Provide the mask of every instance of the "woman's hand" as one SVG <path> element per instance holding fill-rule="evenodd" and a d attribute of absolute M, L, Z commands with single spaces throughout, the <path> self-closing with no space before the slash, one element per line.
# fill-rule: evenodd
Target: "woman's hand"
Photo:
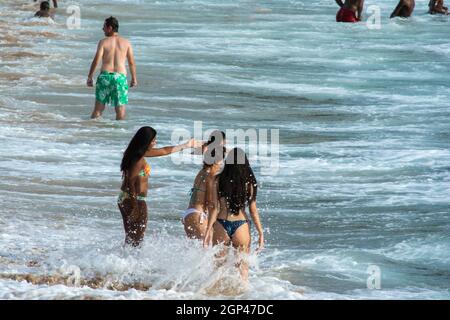
<path fill-rule="evenodd" d="M 263 233 L 259 233 L 258 246 L 257 250 L 256 248 L 256 253 L 259 254 L 264 248 L 264 237 Z"/>
<path fill-rule="evenodd" d="M 203 143 L 203 141 L 195 140 L 196 139 L 191 139 L 185 144 L 186 148 L 198 148 L 202 147 Z"/>
<path fill-rule="evenodd" d="M 207 229 L 203 242 L 203 245 L 205 248 L 210 246 L 212 243 L 212 234 L 211 229 Z"/>

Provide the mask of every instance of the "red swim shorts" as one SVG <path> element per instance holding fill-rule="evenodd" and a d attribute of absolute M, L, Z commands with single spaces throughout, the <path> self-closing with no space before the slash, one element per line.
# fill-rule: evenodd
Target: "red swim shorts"
<path fill-rule="evenodd" d="M 356 17 L 356 13 L 353 11 L 347 8 L 341 8 L 337 13 L 336 17 L 336 21 L 339 22 L 348 22 L 353 23 L 361 21 Z"/>

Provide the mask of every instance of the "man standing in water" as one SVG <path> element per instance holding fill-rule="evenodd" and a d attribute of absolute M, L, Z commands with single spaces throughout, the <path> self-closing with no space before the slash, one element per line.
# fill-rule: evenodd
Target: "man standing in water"
<path fill-rule="evenodd" d="M 103 30 L 106 37 L 99 41 L 96 54 L 92 62 L 87 81 L 87 86 L 93 87 L 93 75 L 98 64 L 102 60 L 101 74 L 97 77 L 95 96 L 96 96 L 95 107 L 90 118 L 96 118 L 101 116 L 106 104 L 110 104 L 115 107 L 116 115 L 116 120 L 121 120 L 125 118 L 125 107 L 128 103 L 128 86 L 127 82 L 125 60 L 128 60 L 128 64 L 131 72 L 131 81 L 130 86 L 133 87 L 137 86 L 135 61 L 132 47 L 128 40 L 118 35 L 119 24 L 117 19 L 113 17 L 109 17 L 104 21 Z"/>
<path fill-rule="evenodd" d="M 393 18 L 397 16 L 406 18 L 410 17 L 414 9 L 415 5 L 415 0 L 400 0 L 397 6 L 392 13 L 390 17 L 391 18 Z"/>
<path fill-rule="evenodd" d="M 342 2 L 342 0 L 335 0 L 338 5 L 340 6 L 340 10 L 337 12 L 336 19 L 337 22 L 348 22 L 353 23 L 361 21 L 362 14 L 363 8 L 364 0 L 345 0 L 345 3 Z"/>

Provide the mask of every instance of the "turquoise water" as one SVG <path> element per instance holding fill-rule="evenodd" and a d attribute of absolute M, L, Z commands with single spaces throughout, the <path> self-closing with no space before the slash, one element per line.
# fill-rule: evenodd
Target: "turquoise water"
<path fill-rule="evenodd" d="M 449 299 L 450 241 L 449 89 L 450 75 L 448 28 L 450 17 L 426 15 L 428 1 L 417 1 L 413 18 L 388 20 L 394 4 L 389 1 L 365 1 L 366 7 L 378 3 L 381 11 L 381 30 L 369 29 L 365 23 L 351 25 L 334 23 L 337 7 L 333 1 L 210 1 L 78 1 L 81 11 L 81 30 L 68 30 L 66 25 L 68 1 L 61 4 L 54 23 L 33 20 L 34 4 L 18 4 L 10 0 L 1 2 L 0 24 L 5 31 L 0 40 L 0 136 L 3 142 L 0 154 L 0 298 L 97 298 L 202 299 L 206 298 L 259 299 Z M 188 191 L 200 165 L 193 163 L 176 166 L 170 157 L 148 160 L 152 166 L 149 206 L 149 224 L 144 247 L 138 252 L 124 251 L 122 221 L 115 203 L 121 180 L 119 168 L 122 153 L 134 132 L 144 124 L 158 129 L 158 145 L 170 144 L 172 131 L 180 127 L 193 132 L 194 121 L 203 121 L 203 129 L 279 129 L 279 169 L 263 175 L 259 156 L 251 159 L 261 186 L 258 201 L 268 245 L 262 255 L 252 255 L 249 291 L 229 294 L 207 290 L 212 282 L 227 275 L 233 281 L 232 268 L 215 271 L 211 264 L 213 252 L 185 239 L 179 213 L 188 205 Z M 138 69 L 139 87 L 131 90 L 127 121 L 115 122 L 113 110 L 107 108 L 102 119 L 94 121 L 88 119 L 93 106 L 93 92 L 84 83 L 98 40 L 102 38 L 102 20 L 112 14 L 119 18 L 121 34 L 130 39 L 134 47 Z M 17 275 L 52 275 L 61 278 L 57 284 L 19 282 Z M 368 269 L 373 264 L 381 271 L 381 290 L 367 289 Z M 108 290 L 107 283 L 142 284 L 148 289 Z M 83 282 L 98 277 L 103 284 L 84 288 Z M 67 286 L 66 276 L 76 279 Z"/>

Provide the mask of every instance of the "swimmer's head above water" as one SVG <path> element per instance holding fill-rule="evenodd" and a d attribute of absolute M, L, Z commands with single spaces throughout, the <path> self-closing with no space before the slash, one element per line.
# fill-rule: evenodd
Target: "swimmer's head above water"
<path fill-rule="evenodd" d="M 57 0 L 52 0 L 54 7 L 54 8 L 58 8 Z M 42 4 L 43 2 L 47 2 L 48 4 L 48 9 L 50 9 L 50 6 L 49 1 L 45 0 L 47 1 L 43 1 L 41 4 L 41 10 L 45 10 L 43 9 L 42 8 Z M 37 2 L 37 0 L 34 0 L 34 2 Z"/>
<path fill-rule="evenodd" d="M 44 1 L 40 3 L 40 10 L 37 12 L 35 14 L 36 17 L 44 18 L 53 17 L 53 13 L 51 12 L 50 11 L 50 5 L 48 1 Z"/>
<path fill-rule="evenodd" d="M 50 5 L 48 1 L 44 1 L 42 2 L 41 2 L 40 6 L 40 10 L 45 11 L 51 10 L 50 9 Z"/>

